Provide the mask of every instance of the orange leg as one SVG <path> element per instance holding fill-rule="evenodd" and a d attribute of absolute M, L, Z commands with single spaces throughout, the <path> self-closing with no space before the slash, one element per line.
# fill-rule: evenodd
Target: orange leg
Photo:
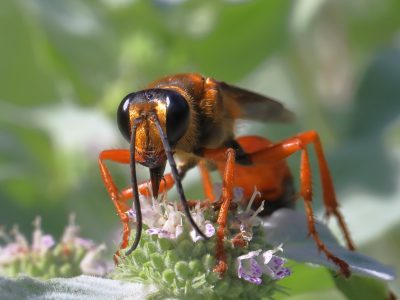
<path fill-rule="evenodd" d="M 218 226 L 216 237 L 217 238 L 216 245 L 216 254 L 217 264 L 213 271 L 218 273 L 222 276 L 226 272 L 227 268 L 226 255 L 224 250 L 224 246 L 225 230 L 227 222 L 228 214 L 233 196 L 234 171 L 235 157 L 235 152 L 233 149 L 229 148 L 226 152 L 227 157 L 225 170 L 223 179 L 222 194 L 221 198 L 222 202 L 217 220 Z"/>
<path fill-rule="evenodd" d="M 249 155 L 253 164 L 268 164 L 283 160 L 287 158 L 294 153 L 298 151 L 302 151 L 300 176 L 301 194 L 305 202 L 306 211 L 308 218 L 308 225 L 310 234 L 315 241 L 319 250 L 325 253 L 328 259 L 332 261 L 341 268 L 342 273 L 347 276 L 350 274 L 348 264 L 331 253 L 320 239 L 314 225 L 314 219 L 312 209 L 312 193 L 311 170 L 308 157 L 308 153 L 306 148 L 307 144 L 314 144 L 315 151 L 317 156 L 322 187 L 324 204 L 327 211 L 327 215 L 333 214 L 337 219 L 346 241 L 347 245 L 350 250 L 354 250 L 355 248 L 343 218 L 338 209 L 338 203 L 337 203 L 332 180 L 318 134 L 314 131 L 308 131 L 264 148 L 255 152 L 250 153 Z M 221 161 L 222 149 L 206 150 L 204 157 L 213 160 Z"/>
<path fill-rule="evenodd" d="M 210 201 L 208 202 L 214 202 L 215 200 L 215 196 L 213 192 L 212 183 L 209 172 L 207 168 L 206 163 L 204 160 L 201 160 L 198 165 L 199 170 L 202 178 L 204 190 L 205 197 Z"/>
<path fill-rule="evenodd" d="M 336 256 L 331 252 L 328 249 L 325 245 L 320 239 L 315 227 L 315 221 L 313 216 L 312 199 L 312 185 L 311 178 L 312 178 L 308 152 L 305 147 L 302 152 L 301 157 L 300 176 L 301 188 L 300 192 L 303 198 L 306 212 L 308 219 L 309 234 L 311 235 L 316 243 L 319 250 L 325 253 L 328 259 L 335 263 L 336 265 L 340 267 L 342 273 L 348 278 L 351 274 L 348 264 L 344 261 Z"/>
<path fill-rule="evenodd" d="M 169 173 L 165 175 L 164 175 L 159 187 L 159 194 L 161 194 L 169 190 L 173 187 L 175 182 L 171 174 Z M 150 181 L 146 181 L 138 186 L 138 190 L 140 195 L 142 195 L 146 197 L 152 197 L 151 192 L 148 187 L 149 183 L 151 184 Z M 125 201 L 129 199 L 133 198 L 133 194 L 132 187 L 128 187 L 128 188 L 122 190 L 120 193 L 121 200 Z"/>
<path fill-rule="evenodd" d="M 317 158 L 322 187 L 324 204 L 326 211 L 326 215 L 329 217 L 332 213 L 337 219 L 340 227 L 342 231 L 348 247 L 351 250 L 356 250 L 351 238 L 350 234 L 342 216 L 338 209 L 339 206 L 337 201 L 332 179 L 318 134 L 314 131 L 309 131 L 300 134 L 276 144 L 265 150 L 254 155 L 254 159 L 263 158 L 264 163 L 267 156 L 269 160 L 274 160 L 285 159 L 293 153 L 301 150 L 305 151 L 307 144 L 313 144 Z"/>
<path fill-rule="evenodd" d="M 123 229 L 122 240 L 119 249 L 114 256 L 114 261 L 117 265 L 118 261 L 118 257 L 120 256 L 120 251 L 128 246 L 129 240 L 130 230 L 129 219 L 125 212 L 129 210 L 129 205 L 122 199 L 117 187 L 114 182 L 108 168 L 105 164 L 104 160 L 109 160 L 120 163 L 129 164 L 130 160 L 130 155 L 129 150 L 105 150 L 100 153 L 98 162 L 102 179 L 107 190 L 113 203 L 119 217 L 123 225 Z"/>
<path fill-rule="evenodd" d="M 112 178 L 111 174 L 105 163 L 106 159 L 117 163 L 130 164 L 130 154 L 129 150 L 121 149 L 116 149 L 114 150 L 105 150 L 100 153 L 98 161 L 100 169 L 101 177 L 113 203 L 119 217 L 123 225 L 123 229 L 122 240 L 119 249 L 114 256 L 114 261 L 117 265 L 120 251 L 126 248 L 129 242 L 130 230 L 129 219 L 126 213 L 130 208 L 126 201 L 133 197 L 132 187 L 127 188 L 120 191 L 118 189 Z M 166 174 L 160 185 L 160 191 L 161 193 L 173 187 L 174 181 L 171 174 Z M 143 183 L 138 187 L 139 193 L 146 196 L 150 196 L 150 193 L 147 188 L 147 183 Z"/>

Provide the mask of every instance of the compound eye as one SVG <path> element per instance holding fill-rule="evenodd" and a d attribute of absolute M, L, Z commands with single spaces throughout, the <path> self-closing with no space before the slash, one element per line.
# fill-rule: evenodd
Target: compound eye
<path fill-rule="evenodd" d="M 175 145 L 179 140 L 185 133 L 188 127 L 190 118 L 190 111 L 188 103 L 183 96 L 178 93 L 174 91 L 166 91 L 165 100 L 166 100 L 167 110 L 166 123 L 167 137 L 171 145 Z"/>
<path fill-rule="evenodd" d="M 130 136 L 131 130 L 129 114 L 129 107 L 133 98 L 133 94 L 129 94 L 123 99 L 118 108 L 117 113 L 117 121 L 119 129 L 121 133 L 124 137 L 125 139 L 130 140 Z"/>

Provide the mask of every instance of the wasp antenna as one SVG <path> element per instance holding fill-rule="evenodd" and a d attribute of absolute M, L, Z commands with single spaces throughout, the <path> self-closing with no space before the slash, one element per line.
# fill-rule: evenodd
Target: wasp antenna
<path fill-rule="evenodd" d="M 142 227 L 142 217 L 140 203 L 139 199 L 138 186 L 136 174 L 135 148 L 136 132 L 137 125 L 143 120 L 140 118 L 136 118 L 133 123 L 131 135 L 130 146 L 130 157 L 131 179 L 133 193 L 133 197 L 136 214 L 136 222 L 137 224 L 135 238 L 133 243 L 130 248 L 126 251 L 125 255 L 130 255 L 137 247 L 139 243 L 141 237 Z"/>
<path fill-rule="evenodd" d="M 175 160 L 174 159 L 172 150 L 167 138 L 163 131 L 158 118 L 156 114 L 152 113 L 152 118 L 159 132 L 164 148 L 167 158 L 171 168 L 171 172 L 174 178 L 178 193 L 180 197 L 181 202 L 184 209 L 184 212 L 190 223 L 197 233 L 202 236 L 205 240 L 209 239 L 200 229 L 195 222 L 191 216 L 189 208 L 183 189 L 180 176 L 179 176 Z"/>

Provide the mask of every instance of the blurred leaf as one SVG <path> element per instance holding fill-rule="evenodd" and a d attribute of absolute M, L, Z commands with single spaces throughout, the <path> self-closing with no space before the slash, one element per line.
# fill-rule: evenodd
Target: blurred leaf
<path fill-rule="evenodd" d="M 41 104 L 51 101 L 54 97 L 55 93 L 54 86 L 47 84 L 51 79 L 43 72 L 32 54 L 34 50 L 30 40 L 30 31 L 23 19 L 22 14 L 18 5 L 18 1 L 0 1 L 0 34 L 2 37 L 2 41 L 0 45 L 0 58 L 1 62 L 0 75 L 0 82 L 1 86 L 0 93 L 0 100 L 29 105 Z"/>
<path fill-rule="evenodd" d="M 346 279 L 341 276 L 334 276 L 336 285 L 343 293 L 348 299 L 355 300 L 364 300 L 389 299 L 389 292 L 386 285 L 384 283 L 365 277 L 353 276 L 348 279 Z"/>
<path fill-rule="evenodd" d="M 349 133 L 351 138 L 359 139 L 365 137 L 370 137 L 371 135 L 382 134 L 382 131 L 396 118 L 400 116 L 400 102 L 398 98 L 400 94 L 400 50 L 396 48 L 389 48 L 377 53 L 364 74 L 357 92 L 353 109 L 352 124 Z"/>
<path fill-rule="evenodd" d="M 316 292 L 328 291 L 334 289 L 334 283 L 332 277 L 330 273 L 326 268 L 320 267 L 316 267 L 308 266 L 304 264 L 300 264 L 293 261 L 289 261 L 288 265 L 293 264 L 291 268 L 293 275 L 286 278 L 280 281 L 279 285 L 283 287 L 285 294 L 277 294 L 275 298 L 278 299 L 292 299 L 292 297 L 296 299 L 295 295 L 309 295 L 309 293 Z"/>
<path fill-rule="evenodd" d="M 390 230 L 383 232 L 377 237 L 362 246 L 362 251 L 369 255 L 376 257 L 382 257 L 385 263 L 393 265 L 397 271 L 397 277 L 394 282 L 391 283 L 391 286 L 394 286 L 395 291 L 398 295 L 400 292 L 400 280 L 398 272 L 400 269 L 399 251 L 400 239 L 400 224 L 397 218 L 396 225 L 392 225 Z"/>
<path fill-rule="evenodd" d="M 333 163 L 333 174 L 340 186 L 354 185 L 358 184 L 370 190 L 374 190 L 387 195 L 393 192 L 397 184 L 395 174 L 395 164 L 387 158 L 388 149 L 385 149 L 384 140 L 385 131 L 394 120 L 400 116 L 400 51 L 396 49 L 389 49 L 379 53 L 365 72 L 356 96 L 346 141 L 341 151 L 336 153 L 332 160 L 340 163 Z"/>
<path fill-rule="evenodd" d="M 344 300 L 348 299 L 344 297 L 338 290 L 334 289 L 327 289 L 327 290 L 312 292 L 308 292 L 297 295 L 291 296 L 284 298 L 286 300 L 318 300 L 322 299 L 327 300 Z"/>
<path fill-rule="evenodd" d="M 352 49 L 356 49 L 361 53 L 369 52 L 370 53 L 379 49 L 381 45 L 387 43 L 398 31 L 400 24 L 400 2 L 396 0 L 377 1 L 371 0 L 365 1 L 342 1 L 343 6 L 342 10 L 346 15 L 346 23 L 349 34 L 349 41 Z"/>
<path fill-rule="evenodd" d="M 117 44 L 103 22 L 101 13 L 97 7 L 80 1 L 50 1 L 42 0 L 30 1 L 22 0 L 20 2 L 21 13 L 24 17 L 26 26 L 29 31 L 29 39 L 32 49 L 29 54 L 34 56 L 41 69 L 51 77 L 48 84 L 56 88 L 63 96 L 76 97 L 77 101 L 84 103 L 93 103 L 99 98 L 102 91 L 101 86 L 110 80 L 110 75 L 114 75 L 116 58 L 114 54 Z"/>
<path fill-rule="evenodd" d="M 3 299 L 17 300 L 28 299 L 32 300 L 47 299 L 96 299 L 100 300 L 117 299 L 143 299 L 155 290 L 152 287 L 136 283 L 124 283 L 119 281 L 82 275 L 82 276 L 66 279 L 64 278 L 52 279 L 44 281 L 28 277 L 22 277 L 15 279 L 0 277 L 0 293 Z"/>
<path fill-rule="evenodd" d="M 287 19 L 290 5 L 290 1 L 282 1 L 278 0 L 270 1 L 256 0 L 258 1 L 248 1 L 240 4 L 225 6 L 221 11 L 215 28 L 209 35 L 204 38 L 193 39 L 188 43 L 181 40 L 183 50 L 191 54 L 192 58 L 196 63 L 198 70 L 202 72 L 224 80 L 237 81 L 245 74 L 249 72 L 255 68 L 269 56 L 282 47 L 287 33 L 285 29 Z"/>

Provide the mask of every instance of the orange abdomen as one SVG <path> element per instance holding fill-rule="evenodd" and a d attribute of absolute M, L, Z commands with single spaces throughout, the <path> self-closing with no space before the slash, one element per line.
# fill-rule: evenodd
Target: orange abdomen
<path fill-rule="evenodd" d="M 261 193 L 261 196 L 256 198 L 253 204 L 253 209 L 258 208 L 265 199 L 263 214 L 269 214 L 281 207 L 294 207 L 295 193 L 291 173 L 285 159 L 272 163 L 258 163 L 251 165 L 247 165 L 235 164 L 234 186 L 240 187 L 244 189 L 244 195 L 243 204 L 246 204 L 254 193 L 255 189 Z M 267 148 L 273 143 L 268 140 L 257 136 L 247 136 L 236 139 L 247 154 L 252 154 Z M 217 163 L 217 168 L 222 176 L 225 168 L 225 163 Z"/>

